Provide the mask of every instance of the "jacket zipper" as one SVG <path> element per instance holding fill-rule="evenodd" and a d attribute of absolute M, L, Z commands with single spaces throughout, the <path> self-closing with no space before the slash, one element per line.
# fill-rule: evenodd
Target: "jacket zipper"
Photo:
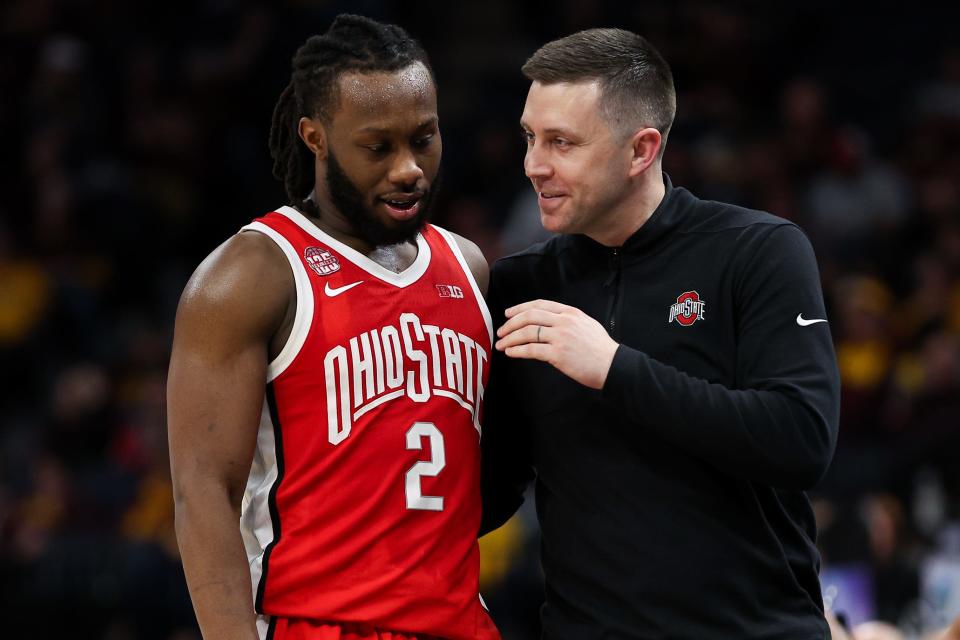
<path fill-rule="evenodd" d="M 613 286 L 613 295 L 608 316 L 608 329 L 611 337 L 615 337 L 616 327 L 616 313 L 619 296 L 621 272 L 621 260 L 619 248 L 613 248 L 610 260 L 610 264 L 611 274 L 608 283 Z"/>

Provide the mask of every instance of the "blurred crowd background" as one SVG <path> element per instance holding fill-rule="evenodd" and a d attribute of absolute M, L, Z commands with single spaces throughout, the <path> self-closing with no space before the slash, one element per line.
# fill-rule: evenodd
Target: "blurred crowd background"
<path fill-rule="evenodd" d="M 644 34 L 661 50 L 674 69 L 680 107 L 664 160 L 669 176 L 698 195 L 762 209 L 795 221 L 808 233 L 817 252 L 843 383 L 840 443 L 834 464 L 813 497 L 820 529 L 825 599 L 853 625 L 868 620 L 888 621 L 911 638 L 960 613 L 960 50 L 958 11 L 950 6 L 849 4 L 811 0 L 770 3 L 573 1 L 391 2 L 386 0 L 253 2 L 244 0 L 144 3 L 109 0 L 10 0 L 0 5 L 0 351 L 0 600 L 5 625 L 31 630 L 29 638 L 198 639 L 175 542 L 165 425 L 165 378 L 176 302 L 187 278 L 202 258 L 243 224 L 285 202 L 265 144 L 274 102 L 289 78 L 289 60 L 300 43 L 345 10 L 399 23 L 424 43 L 437 75 L 444 146 L 443 185 L 434 220 L 478 242 L 490 261 L 540 239 L 536 201 L 522 171 L 523 144 L 517 127 L 527 87 L 518 67 L 542 43 L 584 27 L 617 25 Z M 484 539 L 483 592 L 507 640 L 537 638 L 537 608 L 542 599 L 535 519 L 529 503 L 507 527 Z"/>

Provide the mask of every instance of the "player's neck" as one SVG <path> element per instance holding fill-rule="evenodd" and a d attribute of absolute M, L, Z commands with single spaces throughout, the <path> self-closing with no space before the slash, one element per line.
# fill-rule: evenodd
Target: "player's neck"
<path fill-rule="evenodd" d="M 372 253 L 376 248 L 362 237 L 355 228 L 336 208 L 329 204 L 314 204 L 314 206 L 303 212 L 310 222 L 323 232 L 360 253 L 366 255 Z"/>
<path fill-rule="evenodd" d="M 608 247 L 620 247 L 649 220 L 664 198 L 666 190 L 661 171 L 649 171 L 642 179 L 608 215 L 603 217 L 601 224 L 597 228 L 586 234 L 594 240 Z"/>

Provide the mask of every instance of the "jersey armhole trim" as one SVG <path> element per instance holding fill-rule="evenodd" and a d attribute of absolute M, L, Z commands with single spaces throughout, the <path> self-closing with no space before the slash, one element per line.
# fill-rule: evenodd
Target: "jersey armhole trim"
<path fill-rule="evenodd" d="M 466 261 L 458 244 L 449 231 L 435 225 L 431 225 L 445 240 L 459 263 L 467 279 L 470 284 L 482 315 L 484 319 L 490 340 L 491 349 L 493 347 L 493 337 L 492 320 L 489 309 L 480 291 L 471 269 Z"/>
<path fill-rule="evenodd" d="M 274 229 L 260 222 L 254 222 L 242 227 L 241 231 L 254 231 L 264 234 L 275 242 L 285 254 L 289 263 L 294 277 L 296 293 L 296 305 L 294 321 L 291 332 L 279 354 L 267 365 L 267 382 L 272 382 L 292 364 L 305 342 L 311 327 L 314 310 L 314 298 L 308 275 L 295 249 L 289 241 Z"/>

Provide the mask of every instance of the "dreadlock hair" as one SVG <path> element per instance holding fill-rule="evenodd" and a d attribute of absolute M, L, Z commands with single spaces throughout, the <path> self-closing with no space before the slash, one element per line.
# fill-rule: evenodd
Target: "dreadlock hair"
<path fill-rule="evenodd" d="M 300 117 L 319 117 L 327 124 L 339 100 L 338 79 L 344 72 L 397 72 L 416 62 L 422 63 L 433 77 L 426 53 L 417 41 L 399 26 L 381 23 L 359 15 L 340 14 L 323 35 L 312 35 L 296 52 L 293 58 L 291 79 L 281 94 L 274 109 L 269 137 L 269 149 L 273 162 L 273 176 L 283 182 L 289 201 L 316 214 L 316 204 L 306 200 L 314 187 L 314 156 L 300 139 L 298 131 Z"/>

